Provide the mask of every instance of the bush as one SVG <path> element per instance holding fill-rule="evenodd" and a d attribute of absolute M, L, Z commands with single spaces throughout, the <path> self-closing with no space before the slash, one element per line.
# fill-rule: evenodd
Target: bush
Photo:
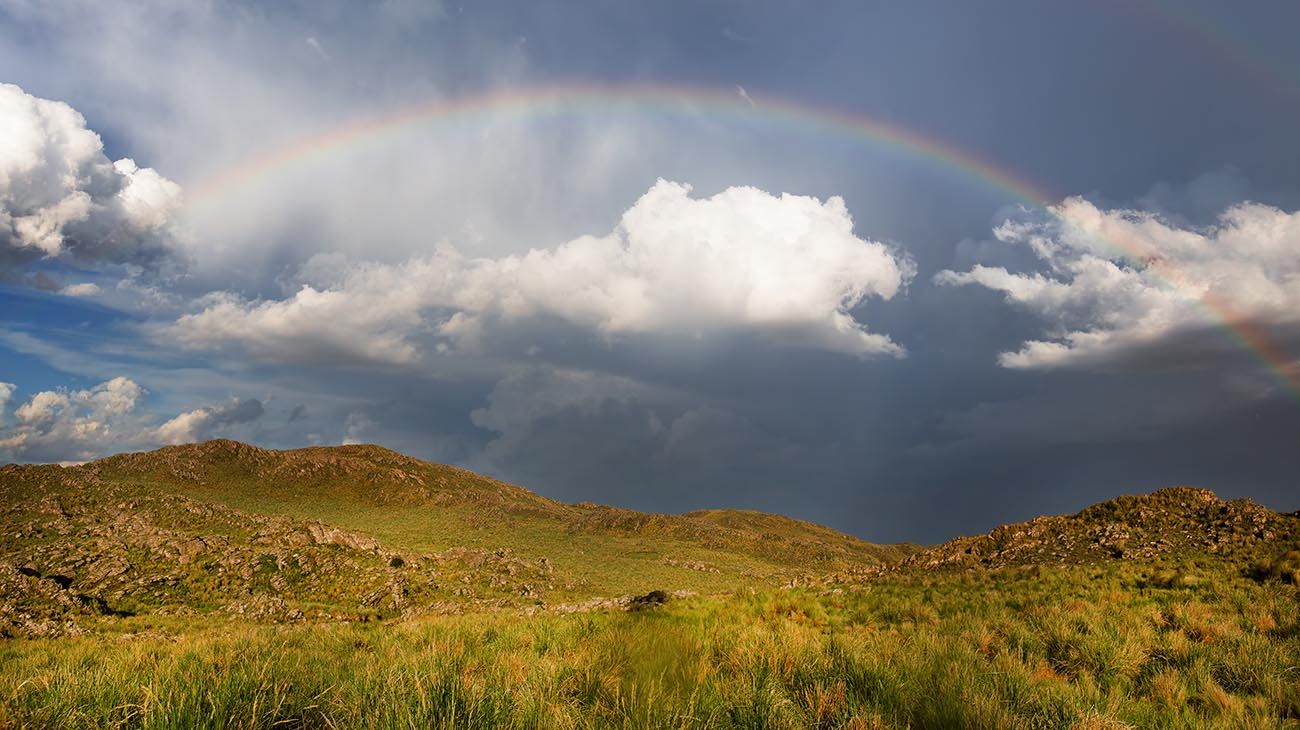
<path fill-rule="evenodd" d="M 1290 550 L 1271 560 L 1258 562 L 1254 564 L 1249 572 L 1255 579 L 1261 581 L 1276 580 L 1300 586 L 1300 550 Z"/>
<path fill-rule="evenodd" d="M 644 595 L 633 597 L 629 603 L 629 610 L 642 610 L 663 605 L 668 602 L 669 596 L 665 591 L 659 590 L 653 590 Z"/>

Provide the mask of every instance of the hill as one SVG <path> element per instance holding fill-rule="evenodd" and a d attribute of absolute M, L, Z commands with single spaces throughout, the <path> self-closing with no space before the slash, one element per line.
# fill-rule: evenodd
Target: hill
<path fill-rule="evenodd" d="M 910 555 L 898 565 L 898 569 L 991 568 L 1032 565 L 1091 565 L 1111 560 L 1150 561 L 1191 555 L 1219 555 L 1229 559 L 1246 560 L 1277 545 L 1300 543 L 1300 516 L 1275 512 L 1248 499 L 1223 500 L 1210 490 L 1187 487 L 1169 487 L 1144 495 L 1127 495 L 1093 505 L 1073 515 L 1039 517 L 1029 521 L 1001 526 L 984 535 L 960 538 Z"/>
<path fill-rule="evenodd" d="M 1125 495 L 1089 506 L 1076 514 L 1041 516 L 1024 522 L 1002 525 L 982 535 L 959 537 L 939 545 L 919 548 L 897 561 L 856 566 L 812 579 L 794 580 L 794 585 L 859 585 L 889 575 L 929 575 L 1022 568 L 1099 567 L 1117 563 L 1140 568 L 1153 580 L 1180 580 L 1166 568 L 1211 560 L 1225 569 L 1255 574 L 1286 573 L 1300 567 L 1300 520 L 1300 512 L 1278 513 L 1248 499 L 1223 500 L 1210 490 L 1183 486 L 1162 488 L 1145 495 Z M 1299 572 L 1293 582 L 1300 583 Z"/>
<path fill-rule="evenodd" d="M 651 514 L 591 504 L 565 504 L 462 469 L 420 461 L 377 446 L 361 445 L 276 451 L 224 440 L 111 457 L 79 466 L 11 465 L 0 468 L 0 517 L 8 527 L 0 538 L 0 633 L 53 634 L 74 630 L 97 615 L 169 612 L 233 614 L 268 620 L 328 619 L 353 620 L 405 614 L 548 605 L 660 589 L 711 592 L 783 583 L 805 575 L 899 560 L 913 547 L 873 545 L 824 527 L 784 517 L 737 510 L 712 510 L 679 515 Z"/>

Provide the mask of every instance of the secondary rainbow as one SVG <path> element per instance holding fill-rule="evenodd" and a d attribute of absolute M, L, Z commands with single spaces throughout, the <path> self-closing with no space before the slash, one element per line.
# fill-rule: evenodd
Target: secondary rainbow
<path fill-rule="evenodd" d="M 419 123 L 463 121 L 478 115 L 514 115 L 524 118 L 547 115 L 597 115 L 617 110 L 642 109 L 735 118 L 850 135 L 928 161 L 1011 195 L 1018 201 L 1070 222 L 1056 204 L 1061 198 L 1017 174 L 948 143 L 883 120 L 751 92 L 673 85 L 643 84 L 611 86 L 586 84 L 528 87 L 433 101 L 384 115 L 349 123 L 270 151 L 237 164 L 213 176 L 186 186 L 187 207 L 198 206 L 236 190 L 243 184 L 290 165 L 361 140 L 396 132 Z M 1291 395 L 1300 401 L 1300 369 L 1263 330 L 1213 296 L 1196 296 L 1210 320 L 1216 321 L 1272 372 Z M 1187 288 L 1180 272 L 1139 242 L 1112 237 L 1102 240 L 1121 256 L 1140 261 L 1174 287 Z"/>
<path fill-rule="evenodd" d="M 1268 57 L 1258 45 L 1247 42 L 1233 33 L 1229 27 L 1208 17 L 1189 3 L 1181 0 L 1166 2 L 1159 0 L 1137 0 L 1113 3 L 1115 9 L 1145 16 L 1155 26 L 1178 37 L 1185 46 L 1198 50 L 1202 56 L 1213 60 L 1222 68 L 1233 69 L 1242 77 L 1257 85 L 1260 92 L 1288 96 L 1293 101 L 1300 99 L 1300 82 L 1290 64 Z"/>

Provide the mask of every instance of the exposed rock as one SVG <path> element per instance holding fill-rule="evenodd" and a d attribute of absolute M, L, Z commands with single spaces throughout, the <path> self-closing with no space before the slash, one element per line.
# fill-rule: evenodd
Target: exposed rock
<path fill-rule="evenodd" d="M 307 527 L 313 542 L 320 545 L 338 545 L 359 551 L 378 552 L 380 548 L 379 542 L 374 538 L 342 530 L 319 523 L 312 522 Z"/>
<path fill-rule="evenodd" d="M 109 556 L 96 561 L 88 568 L 83 579 L 90 584 L 97 584 L 125 574 L 131 570 L 131 566 L 123 557 Z"/>
<path fill-rule="evenodd" d="M 60 517 L 67 517 L 68 513 L 63 506 L 62 502 L 56 497 L 45 497 L 40 504 L 39 511 L 44 514 Z"/>
<path fill-rule="evenodd" d="M 303 614 L 300 610 L 290 607 L 283 598 L 262 594 L 256 594 L 249 599 L 233 602 L 224 606 L 222 611 L 260 621 L 295 621 L 303 619 Z"/>
<path fill-rule="evenodd" d="M 604 611 L 620 611 L 633 610 L 632 607 L 638 599 L 649 602 L 649 606 L 660 605 L 648 596 L 662 597 L 654 594 L 662 594 L 663 602 L 673 599 L 680 600 L 698 595 L 693 591 L 678 590 L 667 593 L 660 591 L 653 591 L 645 596 L 639 596 L 628 595 L 611 598 L 595 598 L 578 602 L 528 607 L 523 610 L 526 615 L 533 615 L 541 613 L 571 614 Z"/>
<path fill-rule="evenodd" d="M 671 558 L 665 558 L 661 561 L 667 565 L 701 572 L 714 573 L 716 574 L 722 572 L 717 568 L 700 561 L 678 560 Z"/>
<path fill-rule="evenodd" d="M 0 637 L 49 637 L 81 632 L 76 622 L 77 616 L 96 615 L 107 611 L 102 601 L 68 591 L 69 581 L 52 579 L 64 577 L 31 575 L 32 570 L 21 570 L 8 563 L 0 562 Z"/>

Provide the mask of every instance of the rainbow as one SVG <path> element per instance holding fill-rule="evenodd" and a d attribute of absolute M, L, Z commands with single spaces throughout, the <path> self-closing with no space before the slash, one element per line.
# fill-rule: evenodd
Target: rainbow
<path fill-rule="evenodd" d="M 266 152 L 222 170 L 215 175 L 185 186 L 187 205 L 200 205 L 268 172 L 350 143 L 431 121 L 460 121 L 487 114 L 524 117 L 552 114 L 581 115 L 607 113 L 613 108 L 666 111 L 687 114 L 707 113 L 711 118 L 760 119 L 779 125 L 818 129 L 867 139 L 929 161 L 1012 194 L 1018 200 L 1037 207 L 1057 197 L 1032 185 L 1011 172 L 945 142 L 885 121 L 765 95 L 740 93 L 740 89 L 719 89 L 657 84 L 605 85 L 582 84 L 511 89 L 430 102 L 343 125 Z"/>
<path fill-rule="evenodd" d="M 600 114 L 615 109 L 642 109 L 748 120 L 759 118 L 767 122 L 848 135 L 903 152 L 1009 194 L 1015 200 L 1071 223 L 1057 203 L 1062 198 L 1012 172 L 942 140 L 882 120 L 736 89 L 720 89 L 657 84 L 611 85 L 583 84 L 510 89 L 429 102 L 384 115 L 349 123 L 247 159 L 214 175 L 186 186 L 187 207 L 202 205 L 271 172 L 349 144 L 430 121 L 465 121 L 481 115 L 541 116 L 547 114 Z M 1234 312 L 1228 304 L 1210 295 L 1197 297 L 1209 320 L 1217 322 L 1249 352 L 1256 356 L 1296 399 L 1300 401 L 1300 370 L 1261 327 Z M 1181 273 L 1136 240 L 1121 240 L 1112 236 L 1102 242 L 1124 258 L 1140 262 L 1174 287 L 1188 288 Z"/>

